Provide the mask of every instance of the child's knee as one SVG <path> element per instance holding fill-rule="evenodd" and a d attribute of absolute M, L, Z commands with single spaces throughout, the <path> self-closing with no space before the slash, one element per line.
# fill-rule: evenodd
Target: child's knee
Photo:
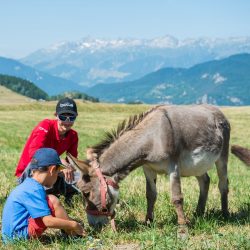
<path fill-rule="evenodd" d="M 60 200 L 54 195 L 50 194 L 49 193 L 48 198 L 49 202 L 47 203 L 51 203 L 54 209 L 55 207 L 55 209 L 59 206 L 61 206 Z"/>

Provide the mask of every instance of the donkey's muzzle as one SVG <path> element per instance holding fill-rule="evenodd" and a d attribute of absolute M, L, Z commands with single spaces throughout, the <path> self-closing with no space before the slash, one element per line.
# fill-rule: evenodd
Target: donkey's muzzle
<path fill-rule="evenodd" d="M 108 224 L 109 221 L 108 216 L 104 215 L 94 215 L 87 212 L 87 219 L 90 226 L 96 229 L 100 229 L 104 226 Z"/>

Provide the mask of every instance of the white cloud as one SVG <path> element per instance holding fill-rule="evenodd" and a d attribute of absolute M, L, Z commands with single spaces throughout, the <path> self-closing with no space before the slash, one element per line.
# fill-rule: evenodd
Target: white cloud
<path fill-rule="evenodd" d="M 161 83 L 157 85 L 156 84 L 155 88 L 152 89 L 150 93 L 151 94 L 157 96 L 155 95 L 162 96 L 162 91 L 168 88 L 174 87 L 173 86 L 173 84 L 169 83 Z"/>
<path fill-rule="evenodd" d="M 118 101 L 116 102 L 121 103 L 125 101 L 125 99 L 126 98 L 122 97 L 116 100 Z"/>
<path fill-rule="evenodd" d="M 235 97 L 233 97 L 227 96 L 227 100 L 228 98 L 232 103 L 239 104 L 243 104 L 243 103 L 239 98 Z"/>
<path fill-rule="evenodd" d="M 115 71 L 117 70 L 112 70 L 96 69 L 92 68 L 89 72 L 88 74 L 88 78 L 92 79 L 101 78 L 111 78 L 109 77 L 117 78 L 121 79 L 129 75 L 130 73 Z"/>
<path fill-rule="evenodd" d="M 180 95 L 182 96 L 186 96 L 187 94 L 187 92 L 186 91 L 182 91 L 184 92 Z"/>
<path fill-rule="evenodd" d="M 38 80 L 42 80 L 43 78 L 44 77 L 40 76 L 39 72 L 36 71 L 35 73 L 37 77 L 35 78 Z"/>
<path fill-rule="evenodd" d="M 222 75 L 219 74 L 221 73 L 217 73 L 213 75 L 212 79 L 213 79 L 215 84 L 220 84 L 227 80 L 227 78 L 222 76 Z"/>
<path fill-rule="evenodd" d="M 205 79 L 209 77 L 209 74 L 208 73 L 204 73 L 201 77 L 201 79 Z"/>

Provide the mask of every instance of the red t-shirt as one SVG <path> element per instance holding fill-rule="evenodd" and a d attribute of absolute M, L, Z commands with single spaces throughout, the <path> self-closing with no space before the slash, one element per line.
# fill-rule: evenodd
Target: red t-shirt
<path fill-rule="evenodd" d="M 59 155 L 63 154 L 64 152 L 68 152 L 77 158 L 78 152 L 77 150 L 78 146 L 78 135 L 76 131 L 72 129 L 67 132 L 65 138 L 60 139 L 57 125 L 57 120 L 53 120 L 45 119 L 38 124 L 33 130 L 30 135 L 24 147 L 23 151 L 16 169 L 15 175 L 19 177 L 23 172 L 29 163 L 36 150 L 43 147 L 47 147 L 55 149 Z"/>

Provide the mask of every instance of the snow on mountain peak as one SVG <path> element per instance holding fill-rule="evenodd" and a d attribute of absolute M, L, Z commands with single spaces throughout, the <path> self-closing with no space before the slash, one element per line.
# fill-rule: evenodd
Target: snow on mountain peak
<path fill-rule="evenodd" d="M 61 42 L 51 45 L 49 48 L 41 50 L 47 53 L 58 53 L 61 51 L 70 53 L 74 53 L 84 51 L 90 51 L 92 54 L 96 51 L 107 49 L 124 49 L 134 47 L 163 49 L 165 48 L 174 49 L 192 47 L 196 46 L 204 48 L 209 48 L 211 49 L 217 46 L 225 45 L 229 43 L 239 47 L 242 43 L 246 46 L 250 46 L 250 37 L 241 37 L 219 38 L 189 38 L 181 40 L 169 35 L 166 36 L 149 39 L 144 39 L 128 38 L 124 39 L 120 38 L 114 39 L 104 39 L 100 38 L 94 39 L 95 38 L 86 37 L 78 41 Z"/>

